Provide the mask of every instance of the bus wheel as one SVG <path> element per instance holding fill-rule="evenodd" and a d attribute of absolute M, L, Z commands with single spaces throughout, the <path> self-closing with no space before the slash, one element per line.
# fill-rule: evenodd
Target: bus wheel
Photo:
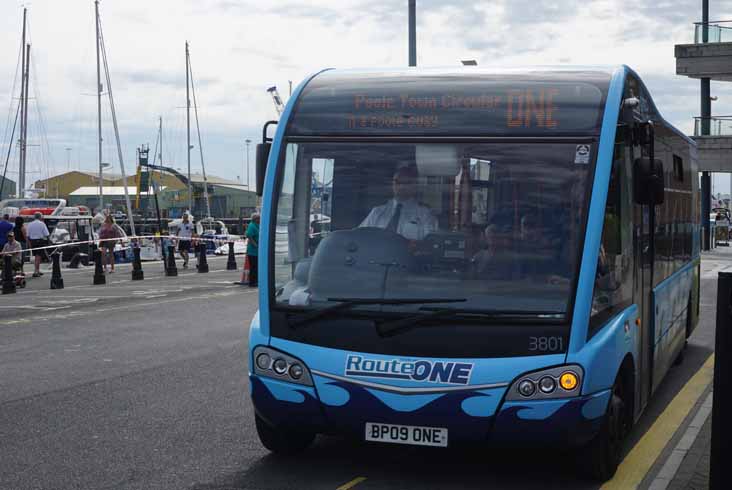
<path fill-rule="evenodd" d="M 255 421 L 257 433 L 261 442 L 267 449 L 276 454 L 287 455 L 298 453 L 306 449 L 313 441 L 315 437 L 314 433 L 279 430 L 274 428 L 257 415 L 255 415 Z"/>
<path fill-rule="evenodd" d="M 585 462 L 583 466 L 584 470 L 591 479 L 603 482 L 608 481 L 614 476 L 621 459 L 624 439 L 627 432 L 627 418 L 626 409 L 627 405 L 624 399 L 625 394 L 619 378 L 615 383 L 605 416 L 600 431 L 590 443 L 582 449 L 581 453 Z"/>

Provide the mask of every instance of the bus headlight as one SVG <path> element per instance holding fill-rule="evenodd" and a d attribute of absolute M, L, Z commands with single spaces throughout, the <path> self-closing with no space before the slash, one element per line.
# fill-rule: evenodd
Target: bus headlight
<path fill-rule="evenodd" d="M 539 382 L 539 388 L 543 393 L 547 394 L 552 393 L 556 388 L 557 384 L 553 377 L 548 376 L 544 376 Z"/>
<path fill-rule="evenodd" d="M 294 357 L 271 348 L 262 346 L 257 346 L 254 350 L 252 356 L 254 360 L 254 373 L 261 376 L 277 379 L 283 381 L 309 386 L 313 385 L 312 378 L 308 369 L 302 361 Z"/>
<path fill-rule="evenodd" d="M 261 353 L 256 356 L 256 361 L 257 367 L 261 369 L 262 370 L 266 370 L 270 368 L 271 366 L 271 357 L 266 353 Z"/>
<path fill-rule="evenodd" d="M 549 399 L 566 398 L 579 396 L 581 389 L 581 382 L 583 370 L 579 365 L 568 365 L 522 374 L 513 382 L 508 391 L 506 397 L 506 401 L 524 401 L 528 399 L 542 400 Z"/>
<path fill-rule="evenodd" d="M 520 394 L 526 397 L 529 397 L 534 394 L 535 390 L 535 385 L 532 380 L 525 379 L 520 382 L 518 386 L 518 390 Z"/>

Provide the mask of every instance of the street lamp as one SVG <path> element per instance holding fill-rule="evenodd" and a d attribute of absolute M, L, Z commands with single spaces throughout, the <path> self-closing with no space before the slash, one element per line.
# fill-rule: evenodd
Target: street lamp
<path fill-rule="evenodd" d="M 70 153 L 72 149 L 71 147 L 67 147 L 65 148 L 67 155 L 67 171 L 70 170 Z"/>
<path fill-rule="evenodd" d="M 247 190 L 251 189 L 250 188 L 249 167 L 250 166 L 249 157 L 249 148 L 252 141 L 251 139 L 247 139 L 245 140 L 246 148 L 246 162 Z"/>

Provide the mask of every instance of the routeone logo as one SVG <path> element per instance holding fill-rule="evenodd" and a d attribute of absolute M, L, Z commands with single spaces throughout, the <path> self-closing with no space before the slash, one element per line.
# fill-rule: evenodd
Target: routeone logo
<path fill-rule="evenodd" d="M 346 376 L 355 376 L 406 380 L 465 385 L 469 383 L 471 372 L 473 368 L 473 363 L 452 362 L 421 360 L 377 359 L 368 358 L 358 355 L 349 355 L 347 358 L 345 372 Z"/>

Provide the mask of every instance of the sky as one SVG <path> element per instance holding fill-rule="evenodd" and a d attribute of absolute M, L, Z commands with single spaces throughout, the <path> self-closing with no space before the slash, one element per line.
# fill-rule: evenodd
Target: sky
<path fill-rule="evenodd" d="M 99 5 L 126 173 L 134 172 L 136 148 L 145 143 L 155 149 L 159 117 L 163 124 L 163 164 L 186 170 L 185 97 L 185 42 L 189 40 L 206 173 L 246 182 L 246 139 L 251 139 L 249 181 L 254 184 L 254 150 L 264 122 L 277 116 L 267 88 L 275 84 L 286 100 L 291 80 L 296 87 L 306 76 L 323 68 L 399 67 L 407 65 L 407 0 L 279 0 L 272 2 L 237 0 L 102 0 Z M 693 133 L 693 117 L 699 114 L 699 81 L 675 75 L 674 45 L 693 42 L 693 23 L 701 19 L 701 0 L 417 0 L 417 60 L 419 66 L 455 66 L 465 59 L 475 59 L 483 67 L 558 64 L 628 64 L 642 76 L 663 116 L 687 134 Z M 94 171 L 97 167 L 96 127 L 97 121 L 94 6 L 93 0 L 34 0 L 27 4 L 31 57 L 28 166 L 30 182 L 71 169 Z M 16 73 L 20 51 L 23 4 L 16 0 L 0 0 L 0 104 L 0 169 L 4 166 L 20 88 Z M 108 100 L 103 101 L 103 161 L 120 171 Z M 712 82 L 713 114 L 732 115 L 732 84 Z M 732 0 L 711 1 L 711 20 L 732 19 Z M 192 171 L 200 171 L 201 163 L 193 120 Z M 12 149 L 8 177 L 17 181 L 17 150 Z M 715 179 L 715 192 L 729 192 L 729 176 Z"/>

